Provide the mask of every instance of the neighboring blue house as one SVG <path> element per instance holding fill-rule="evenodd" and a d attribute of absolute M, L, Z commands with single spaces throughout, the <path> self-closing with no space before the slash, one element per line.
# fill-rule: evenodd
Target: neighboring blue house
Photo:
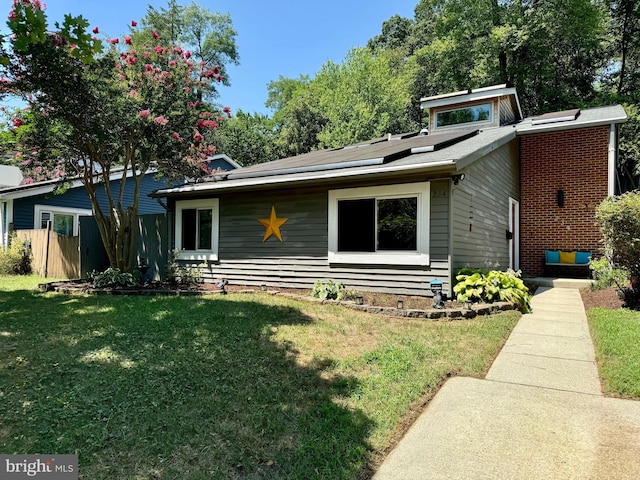
<path fill-rule="evenodd" d="M 8 231 L 46 228 L 47 222 L 51 220 L 52 230 L 59 234 L 71 236 L 78 236 L 80 216 L 93 216 L 91 202 L 80 180 L 73 181 L 67 191 L 57 195 L 53 194 L 57 181 L 52 180 L 16 186 L 0 187 L 0 247 L 8 245 Z M 166 213 L 165 208 L 155 199 L 147 196 L 151 192 L 168 186 L 163 180 L 158 180 L 150 172 L 143 180 L 139 202 L 139 215 L 158 214 Z M 210 168 L 227 171 L 239 168 L 238 164 L 225 155 L 220 154 L 211 157 Z M 124 201 L 125 207 L 131 203 L 133 192 L 133 182 L 130 182 L 126 189 Z M 108 205 L 104 187 L 99 187 L 98 194 L 100 203 L 106 211 Z M 120 173 L 117 173 L 111 183 L 111 189 L 119 189 Z"/>

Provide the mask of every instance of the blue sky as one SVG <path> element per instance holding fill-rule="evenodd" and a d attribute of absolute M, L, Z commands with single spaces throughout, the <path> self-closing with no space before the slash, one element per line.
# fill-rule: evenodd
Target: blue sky
<path fill-rule="evenodd" d="M 313 76 L 328 59 L 340 63 L 351 48 L 365 45 L 368 39 L 380 33 L 382 22 L 396 14 L 411 18 L 418 0 L 325 0 L 321 2 L 300 0 L 202 0 L 195 2 L 214 12 L 230 13 L 236 31 L 240 65 L 229 69 L 230 87 L 220 87 L 220 102 L 231 107 L 233 111 L 240 109 L 246 112 L 271 113 L 264 105 L 267 97 L 267 84 L 281 76 L 296 78 L 301 74 Z M 119 37 L 127 32 L 131 19 L 138 20 L 144 16 L 149 4 L 158 9 L 167 6 L 167 0 L 48 0 L 44 0 L 47 6 L 46 12 L 51 23 L 63 19 L 64 14 L 83 15 L 94 26 L 100 26 L 101 33 Z M 181 5 L 190 4 L 189 0 L 178 0 Z M 6 2 L 7 12 L 10 2 Z"/>

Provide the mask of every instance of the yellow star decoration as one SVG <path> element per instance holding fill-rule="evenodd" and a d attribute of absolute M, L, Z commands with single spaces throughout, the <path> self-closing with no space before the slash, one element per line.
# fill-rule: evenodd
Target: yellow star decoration
<path fill-rule="evenodd" d="M 262 225 L 266 227 L 266 231 L 262 241 L 265 242 L 271 235 L 275 235 L 281 243 L 283 240 L 280 231 L 281 226 L 288 221 L 288 218 L 278 218 L 275 210 L 275 206 L 272 207 L 270 218 L 258 220 Z"/>

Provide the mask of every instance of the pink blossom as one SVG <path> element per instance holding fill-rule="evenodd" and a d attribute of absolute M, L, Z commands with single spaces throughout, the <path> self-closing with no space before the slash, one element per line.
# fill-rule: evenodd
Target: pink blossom
<path fill-rule="evenodd" d="M 132 97 L 136 97 L 138 96 L 138 92 L 135 90 L 131 90 L 129 94 Z"/>
<path fill-rule="evenodd" d="M 176 140 L 181 143 L 183 142 L 183 140 L 177 132 L 173 132 L 172 135 L 172 137 Z"/>
<path fill-rule="evenodd" d="M 18 16 L 14 10 L 11 10 L 11 11 L 9 15 L 9 20 L 17 20 L 18 18 Z"/>
<path fill-rule="evenodd" d="M 168 65 L 171 67 L 172 67 L 176 66 L 177 62 L 174 60 L 170 60 L 172 61 L 169 61 Z"/>
<path fill-rule="evenodd" d="M 94 34 L 98 34 L 99 32 L 99 27 L 97 26 L 95 27 L 94 27 L 92 31 Z"/>
<path fill-rule="evenodd" d="M 189 59 L 191 56 L 191 52 L 187 50 L 184 54 L 184 58 L 186 59 Z"/>
<path fill-rule="evenodd" d="M 23 121 L 19 118 L 14 118 L 12 121 L 14 127 L 18 128 L 19 127 L 23 125 Z"/>
<path fill-rule="evenodd" d="M 193 65 L 193 62 L 189 61 L 190 62 L 187 62 L 188 67 L 193 67 L 194 63 Z"/>
<path fill-rule="evenodd" d="M 21 152 L 16 152 L 15 157 L 16 158 L 21 158 L 22 156 Z"/>
<path fill-rule="evenodd" d="M 130 36 L 125 36 L 125 43 L 128 45 L 132 45 L 132 37 Z"/>
<path fill-rule="evenodd" d="M 148 64 L 145 65 L 145 70 L 148 72 L 152 71 L 153 68 L 152 65 Z"/>
<path fill-rule="evenodd" d="M 163 116 L 159 116 L 160 117 L 156 117 L 154 120 L 156 124 L 164 126 L 165 125 L 170 121 Z"/>
<path fill-rule="evenodd" d="M 126 78 L 125 75 L 121 74 L 118 74 L 118 78 L 121 80 L 124 80 Z"/>
<path fill-rule="evenodd" d="M 188 93 L 192 90 L 188 87 L 185 87 L 184 91 L 187 93 Z"/>
<path fill-rule="evenodd" d="M 119 43 L 119 38 L 114 38 L 106 40 L 113 45 L 114 45 Z"/>
<path fill-rule="evenodd" d="M 196 132 L 193 137 L 196 142 L 202 142 L 204 139 L 204 137 L 198 132 Z"/>
<path fill-rule="evenodd" d="M 137 25 L 137 22 L 134 20 L 131 21 L 131 26 L 134 27 L 138 26 Z"/>
<path fill-rule="evenodd" d="M 159 39 L 159 37 L 158 33 L 154 30 L 151 31 L 153 32 L 151 32 L 154 39 Z"/>
<path fill-rule="evenodd" d="M 225 113 L 229 113 L 231 112 L 231 108 L 229 106 L 225 106 L 223 109 L 224 114 Z"/>
<path fill-rule="evenodd" d="M 140 116 L 142 117 L 146 117 L 150 114 L 150 110 L 141 110 L 139 113 Z"/>
<path fill-rule="evenodd" d="M 148 59 L 149 57 L 150 59 L 151 53 L 147 51 L 143 53 L 144 58 Z"/>
<path fill-rule="evenodd" d="M 30 177 L 26 177 L 22 182 L 23 185 L 31 184 L 35 182 L 34 181 L 33 178 Z"/>
<path fill-rule="evenodd" d="M 158 54 L 162 54 L 164 50 L 165 49 L 161 46 L 159 45 L 155 47 L 154 46 L 154 51 Z"/>
<path fill-rule="evenodd" d="M 179 47 L 174 47 L 174 53 L 175 51 L 178 55 L 182 55 L 183 51 L 181 47 L 177 46 Z"/>

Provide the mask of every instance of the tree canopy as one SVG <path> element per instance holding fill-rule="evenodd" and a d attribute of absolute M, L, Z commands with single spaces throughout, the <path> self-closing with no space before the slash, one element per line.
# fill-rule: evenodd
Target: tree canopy
<path fill-rule="evenodd" d="M 37 0 L 16 0 L 10 14 L 9 27 L 15 36 L 1 54 L 10 62 L 0 68 L 0 94 L 20 94 L 28 103 L 28 108 L 13 119 L 13 139 L 8 148 L 15 148 L 23 165 L 48 170 L 58 169 L 62 178 L 80 178 L 92 203 L 94 214 L 112 267 L 130 271 L 135 259 L 135 223 L 142 179 L 152 169 L 170 178 L 193 178 L 209 173 L 206 160 L 216 149 L 207 142 L 207 134 L 222 121 L 223 115 L 201 100 L 201 93 L 212 80 L 202 73 L 207 67 L 194 62 L 190 52 L 177 45 L 160 42 L 161 36 L 154 30 L 148 32 L 149 43 L 134 46 L 132 36 L 98 40 L 99 27 L 94 27 L 92 36 L 84 33 L 89 25 L 82 17 L 66 17 L 64 26 L 53 29 L 48 25 L 43 5 Z M 108 200 L 108 208 L 102 208 L 97 197 L 98 184 L 104 186 Z M 124 195 L 126 185 L 133 186 L 133 201 L 127 205 Z M 120 179 L 116 191 L 112 190 L 110 181 L 115 177 Z"/>

